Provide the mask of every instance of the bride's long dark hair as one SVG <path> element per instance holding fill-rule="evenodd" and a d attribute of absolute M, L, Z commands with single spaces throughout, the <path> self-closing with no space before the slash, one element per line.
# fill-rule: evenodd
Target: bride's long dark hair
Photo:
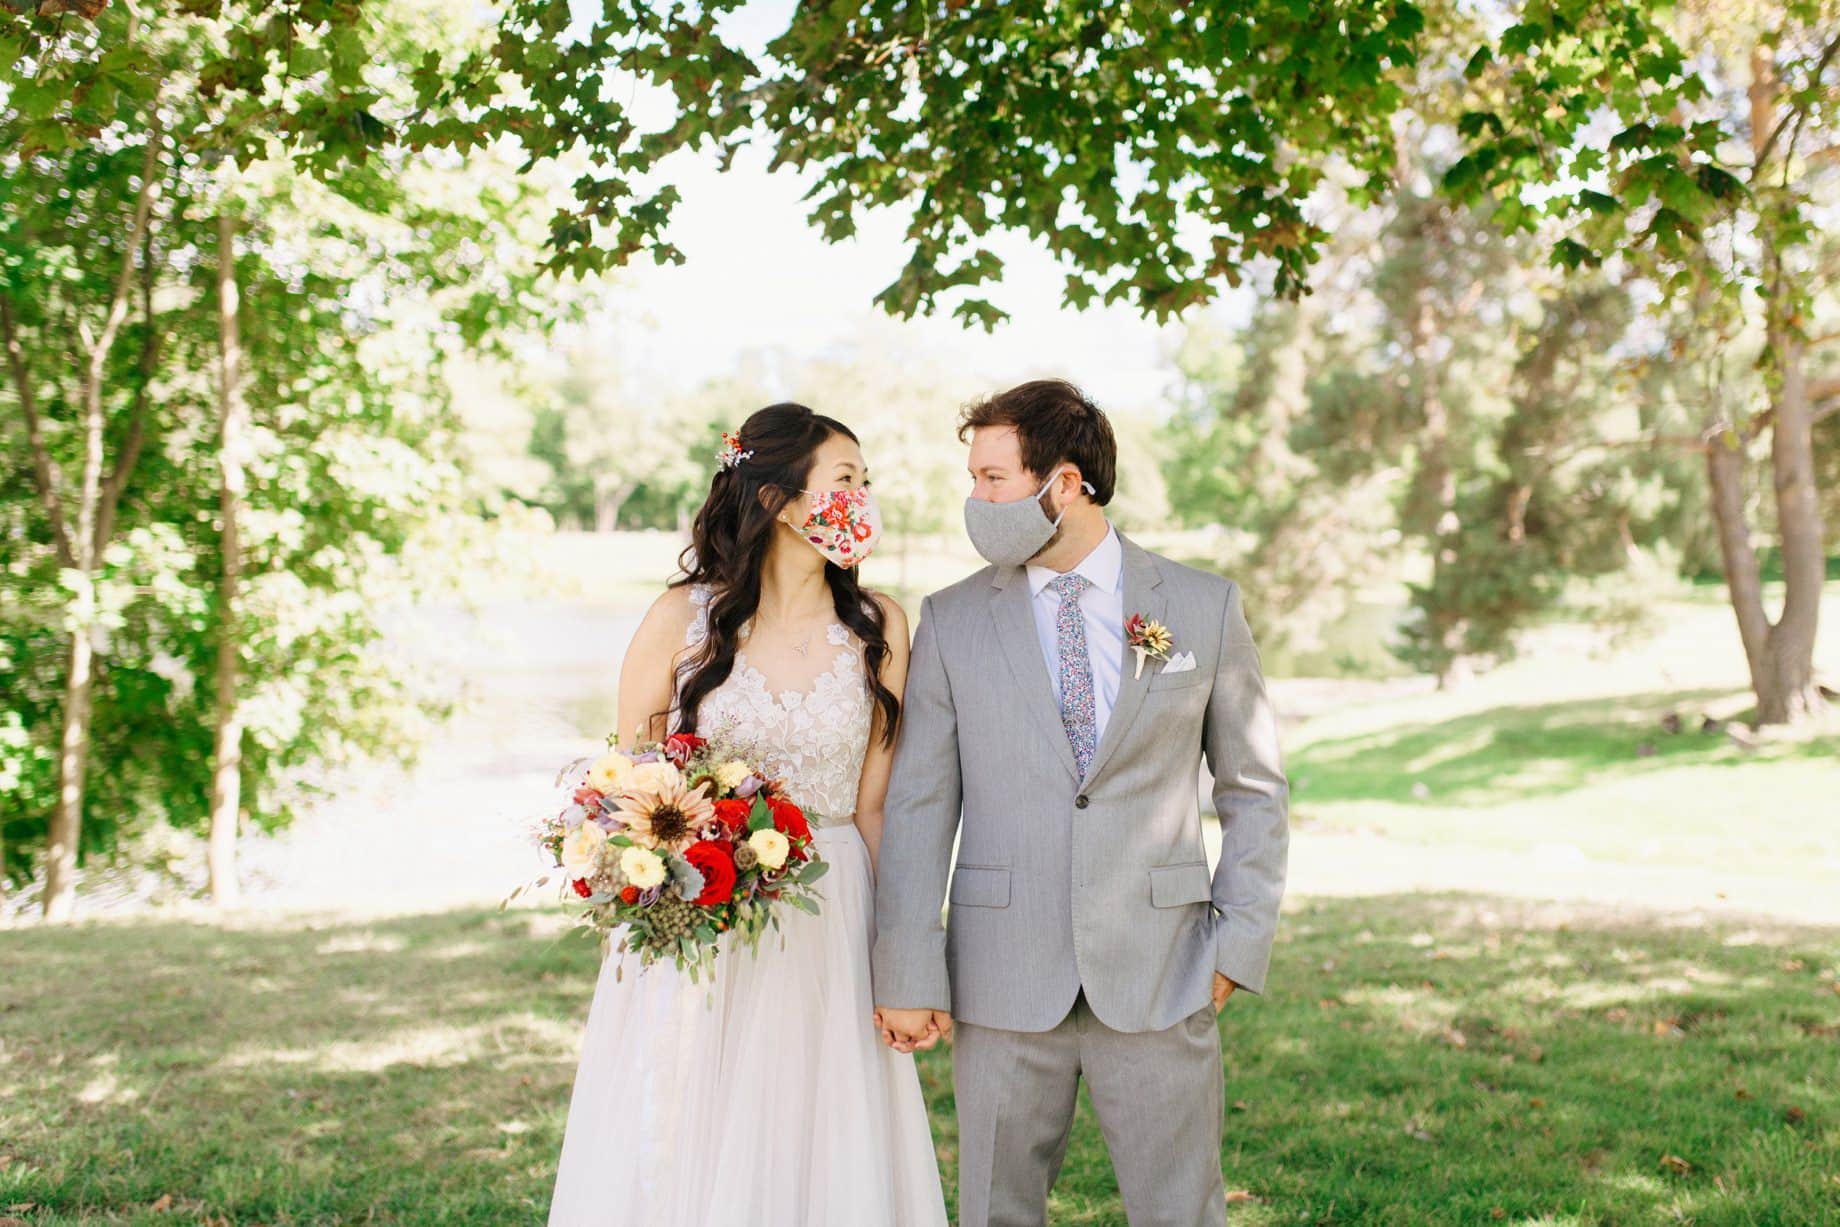
<path fill-rule="evenodd" d="M 738 464 L 715 472 L 706 500 L 694 518 L 691 544 L 678 560 L 683 575 L 671 585 L 703 584 L 711 589 L 707 634 L 687 660 L 678 698 L 680 729 L 695 733 L 701 701 L 730 676 L 739 647 L 740 630 L 757 612 L 761 593 L 761 570 L 780 512 L 808 483 L 817 450 L 835 434 L 860 442 L 845 424 L 796 403 L 779 403 L 754 412 L 739 428 L 740 450 L 752 453 Z M 884 743 L 892 746 L 900 711 L 899 700 L 880 678 L 889 652 L 881 606 L 861 588 L 857 572 L 825 561 L 824 573 L 838 620 L 862 641 L 864 667 Z"/>

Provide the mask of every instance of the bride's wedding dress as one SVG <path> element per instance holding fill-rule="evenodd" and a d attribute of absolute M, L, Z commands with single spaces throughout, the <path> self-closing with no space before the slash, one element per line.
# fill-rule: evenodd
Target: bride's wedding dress
<path fill-rule="evenodd" d="M 928 1119 L 913 1059 L 883 1047 L 873 1027 L 869 959 L 873 936 L 873 887 L 868 851 L 851 820 L 873 714 L 858 640 L 839 624 L 826 635 L 835 658 L 807 689 L 775 692 L 742 653 L 729 677 L 700 705 L 699 731 L 730 740 L 784 782 L 792 799 L 806 812 L 828 872 L 820 881 L 821 915 L 781 909 L 782 931 L 763 934 L 757 956 L 744 948 L 722 950 L 713 976 L 695 984 L 664 961 L 641 973 L 636 957 L 610 952 L 601 966 L 586 1026 L 548 1222 L 560 1227 L 944 1227 L 946 1216 Z M 692 588 L 691 646 L 705 634 L 709 591 Z"/>

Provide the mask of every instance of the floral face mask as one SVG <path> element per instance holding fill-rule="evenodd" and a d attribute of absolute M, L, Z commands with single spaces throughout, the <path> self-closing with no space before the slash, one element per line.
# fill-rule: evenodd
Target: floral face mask
<path fill-rule="evenodd" d="M 853 568 L 870 555 L 879 539 L 881 529 L 879 508 L 872 490 L 865 486 L 829 491 L 801 491 L 806 497 L 806 518 L 801 522 L 785 521 L 830 562 L 844 569 Z"/>

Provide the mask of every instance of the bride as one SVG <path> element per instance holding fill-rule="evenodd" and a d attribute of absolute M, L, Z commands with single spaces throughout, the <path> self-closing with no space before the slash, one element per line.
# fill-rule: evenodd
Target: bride
<path fill-rule="evenodd" d="M 758 410 L 726 442 L 677 580 L 645 614 L 625 658 L 619 688 L 619 728 L 654 740 L 679 730 L 725 739 L 778 778 L 808 817 L 829 872 L 819 881 L 820 915 L 781 908 L 782 933 L 766 932 L 756 953 L 724 946 L 711 979 L 695 984 L 665 961 L 641 972 L 635 956 L 609 953 L 602 962 L 587 1022 L 548 1222 L 554 1227 L 943 1227 L 947 1217 L 914 1057 L 884 1048 L 875 1029 L 870 987 L 874 870 L 908 651 L 907 621 L 898 603 L 860 587 L 854 566 L 872 550 L 880 529 L 859 442 L 844 424 L 795 404 Z"/>

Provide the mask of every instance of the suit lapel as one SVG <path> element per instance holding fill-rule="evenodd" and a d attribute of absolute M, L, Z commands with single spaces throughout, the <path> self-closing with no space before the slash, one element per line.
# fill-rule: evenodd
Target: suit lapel
<path fill-rule="evenodd" d="M 1143 704 L 1151 681 L 1160 665 L 1154 660 L 1146 661 L 1140 676 L 1136 669 L 1136 653 L 1124 643 L 1118 694 L 1084 781 L 1090 787 L 1128 734 Z M 1150 621 L 1164 621 L 1166 601 L 1161 589 L 1161 574 L 1150 554 L 1120 534 L 1119 538 L 1123 553 L 1123 614 L 1126 621 L 1135 613 L 1141 613 Z"/>
<path fill-rule="evenodd" d="M 1069 774 L 1078 779 L 1077 762 L 1059 712 L 1035 624 L 1031 594 L 1025 571 L 1021 567 L 998 568 L 992 581 L 990 608 L 1002 653 L 1015 680 L 1023 705 L 1028 709 Z"/>

